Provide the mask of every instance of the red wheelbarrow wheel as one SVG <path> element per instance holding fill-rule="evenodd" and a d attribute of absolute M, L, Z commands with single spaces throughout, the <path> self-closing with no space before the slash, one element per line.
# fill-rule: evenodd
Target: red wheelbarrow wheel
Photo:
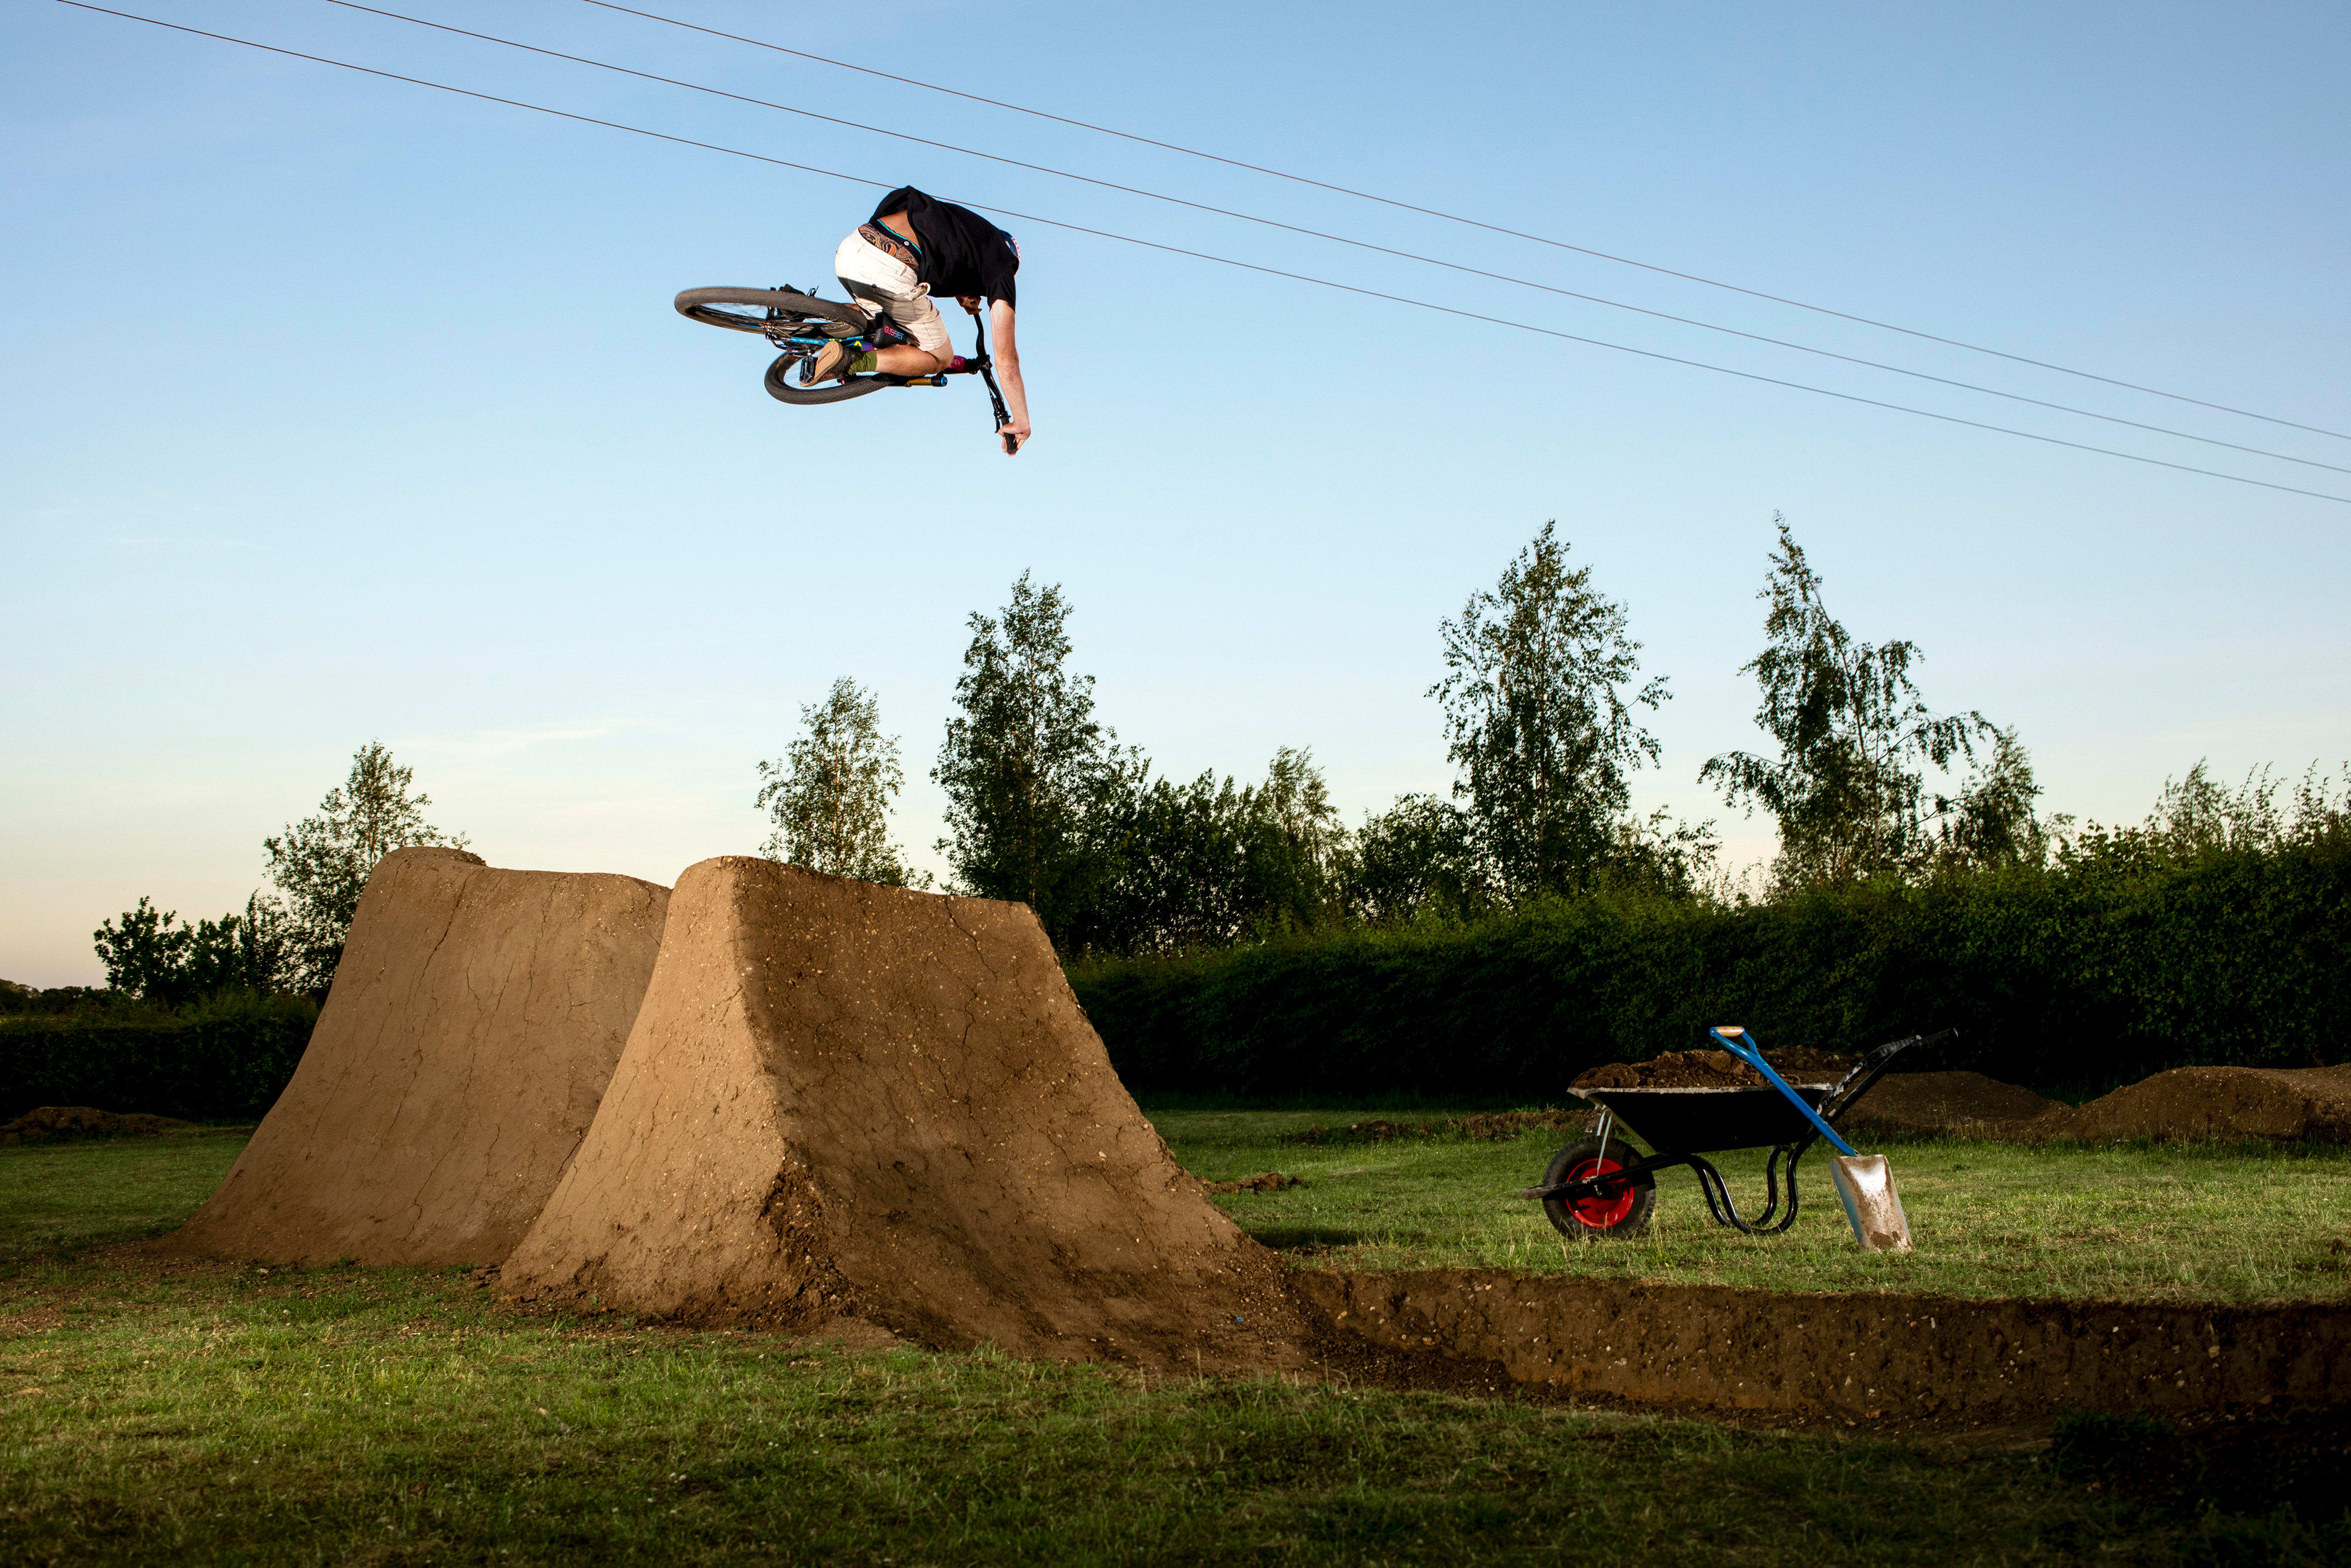
<path fill-rule="evenodd" d="M 1558 1197 L 1543 1199 L 1543 1207 L 1552 1225 L 1564 1235 L 1625 1237 L 1639 1233 L 1646 1227 L 1656 1204 L 1655 1178 L 1645 1173 L 1613 1189 L 1571 1200 Z M 1604 1148 L 1598 1138 L 1586 1138 L 1562 1149 L 1552 1159 L 1542 1179 L 1545 1186 L 1592 1179 L 1629 1166 L 1639 1157 L 1627 1145 L 1612 1137 Z"/>

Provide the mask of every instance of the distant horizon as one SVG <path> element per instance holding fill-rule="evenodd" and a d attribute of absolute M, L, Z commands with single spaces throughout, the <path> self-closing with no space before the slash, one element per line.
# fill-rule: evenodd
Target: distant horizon
<path fill-rule="evenodd" d="M 820 280 L 875 191 L 53 5 L 0 19 L 11 248 L 0 257 L 8 579 L 0 584 L 0 977 L 43 987 L 99 982 L 88 933 L 144 895 L 188 918 L 218 916 L 263 884 L 261 839 L 313 810 L 363 742 L 381 737 L 491 864 L 674 878 L 688 863 L 759 845 L 756 770 L 839 675 L 873 689 L 906 765 L 899 841 L 934 873 L 943 800 L 929 777 L 973 612 L 994 612 L 1023 569 L 1071 595 L 1074 668 L 1098 676 L 1099 716 L 1170 776 L 1259 776 L 1278 746 L 1310 747 L 1347 821 L 1452 780 L 1434 702 L 1437 627 L 1552 518 L 1673 688 L 1634 806 L 1718 821 L 1729 862 L 1762 861 L 1772 836 L 1695 780 L 1708 756 L 1769 746 L 1752 722 L 1771 517 L 1784 512 L 1855 637 L 1917 641 L 1925 700 L 2018 727 L 2052 812 L 2132 823 L 2200 758 L 2227 781 L 2351 759 L 2351 507 L 1913 417 L 1022 223 L 1021 340 L 1038 435 L 1007 460 L 971 384 L 789 409 L 761 392 L 762 345 L 675 315 L 681 287 Z M 2097 446 L 2351 496 L 2351 333 L 2341 282 L 2351 169 L 2351 16 L 2338 6 L 1978 7 L 1962 17 L 1828 5 L 1640 12 L 1481 4 L 1446 18 L 1380 5 L 1348 16 L 1214 5 L 1176 13 L 945 0 L 789 17 L 747 0 L 696 0 L 675 14 L 711 26 L 1907 328 L 2318 428 L 2299 430 L 2000 360 L 562 0 L 531 0 L 477 25 L 536 45 L 1504 275 L 2304 460 L 2297 464 L 2022 405 L 329 6 L 172 0 L 161 19 L 1428 303 Z"/>

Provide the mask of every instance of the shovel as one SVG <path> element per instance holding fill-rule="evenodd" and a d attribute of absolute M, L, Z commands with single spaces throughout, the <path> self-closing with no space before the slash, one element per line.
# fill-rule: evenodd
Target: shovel
<path fill-rule="evenodd" d="M 1862 1249 L 1912 1251 L 1913 1244 L 1888 1162 L 1883 1155 L 1862 1155 L 1855 1152 L 1813 1107 L 1765 1061 L 1751 1036 L 1740 1026 L 1724 1026 L 1708 1031 L 1719 1045 L 1753 1068 L 1783 1094 L 1840 1153 L 1830 1160 L 1832 1175 L 1842 1206 Z"/>

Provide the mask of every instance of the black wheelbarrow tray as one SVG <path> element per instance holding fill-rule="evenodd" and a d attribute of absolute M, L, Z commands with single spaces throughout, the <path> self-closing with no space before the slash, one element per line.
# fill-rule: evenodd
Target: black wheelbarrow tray
<path fill-rule="evenodd" d="M 1797 1218 L 1796 1163 L 1822 1134 L 1776 1086 L 1748 1087 L 1606 1087 L 1570 1091 L 1601 1108 L 1596 1133 L 1557 1152 L 1539 1186 L 1522 1189 L 1521 1197 L 1541 1200 L 1552 1225 L 1567 1236 L 1631 1236 L 1646 1228 L 1656 1204 L 1655 1173 L 1679 1165 L 1692 1168 L 1714 1221 L 1748 1234 L 1779 1234 Z M 1903 1051 L 1955 1039 L 1956 1030 L 1911 1037 L 1876 1046 L 1834 1084 L 1790 1084 L 1790 1089 L 1832 1125 L 1861 1100 Z M 1706 1154 L 1764 1146 L 1772 1150 L 1766 1162 L 1766 1203 L 1752 1218 L 1740 1215 L 1722 1175 Z M 1613 1131 L 1632 1131 L 1656 1151 L 1644 1157 Z M 1786 1186 L 1784 1212 L 1781 1209 L 1782 1168 Z"/>

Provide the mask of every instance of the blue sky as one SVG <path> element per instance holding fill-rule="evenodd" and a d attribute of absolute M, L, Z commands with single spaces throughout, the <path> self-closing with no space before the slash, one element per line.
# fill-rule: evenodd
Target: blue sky
<path fill-rule="evenodd" d="M 1038 437 L 1006 461 L 973 385 L 787 410 L 760 393 L 757 344 L 675 317 L 681 287 L 824 281 L 835 243 L 889 183 L 1796 381 L 2344 495 L 2351 478 L 2001 402 L 299 0 L 149 0 L 131 11 L 872 178 L 862 188 L 27 0 L 0 14 L 0 976 L 45 986 L 96 980 L 89 931 L 143 894 L 192 916 L 235 906 L 261 879 L 261 837 L 312 809 L 366 739 L 382 737 L 492 863 L 673 878 L 688 862 L 757 846 L 756 770 L 837 675 L 873 685 L 908 758 L 901 836 L 919 848 L 937 835 L 935 756 L 972 611 L 998 606 L 1021 570 L 1064 584 L 1103 716 L 1171 773 L 1258 772 L 1277 745 L 1311 746 L 1349 817 L 1449 779 L 1433 703 L 1437 623 L 1553 517 L 1673 685 L 1639 801 L 1717 819 L 1742 859 L 1771 840 L 1695 783 L 1708 755 L 1759 745 L 1748 679 L 1772 512 L 1787 514 L 1856 635 L 1917 640 L 1928 700 L 2020 726 L 2056 810 L 2136 819 L 2168 774 L 2351 757 L 2350 507 L 1923 421 L 1007 220 L 1023 245 L 1022 333 Z M 689 19 L 1924 329 L 2337 430 L 2351 430 L 2343 256 L 2351 254 L 2350 15 L 2335 5 L 1856 6 L 772 5 L 668 0 Z M 2351 444 L 2095 386 L 559 0 L 416 1 L 412 14 L 1519 277 L 2329 463 L 2351 465 Z"/>

